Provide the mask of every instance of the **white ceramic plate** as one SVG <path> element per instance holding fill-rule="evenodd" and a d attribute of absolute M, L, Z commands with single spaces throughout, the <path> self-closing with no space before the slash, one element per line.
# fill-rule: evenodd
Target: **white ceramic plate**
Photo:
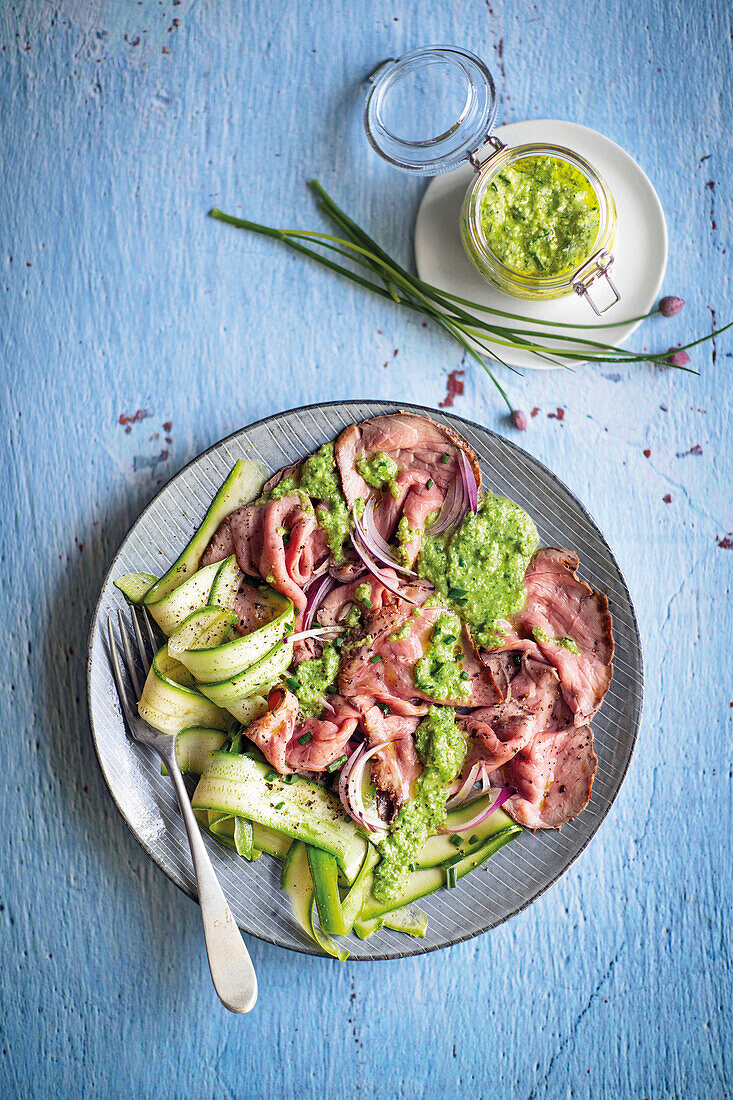
<path fill-rule="evenodd" d="M 655 189 L 642 169 L 620 146 L 596 131 L 575 123 L 553 120 L 530 120 L 499 127 L 495 135 L 510 147 L 531 142 L 544 142 L 569 147 L 587 159 L 607 181 L 616 201 L 618 223 L 612 275 L 622 297 L 604 317 L 613 322 L 646 314 L 657 300 L 667 262 L 667 232 L 664 214 Z M 432 179 L 421 202 L 415 228 L 415 251 L 418 274 L 425 281 L 471 301 L 526 317 L 555 322 L 586 324 L 598 322 L 589 305 L 575 294 L 544 302 L 533 302 L 508 296 L 484 281 L 466 257 L 459 235 L 459 217 L 463 199 L 475 171 L 468 165 Z M 592 335 L 595 340 L 618 347 L 638 328 L 638 321 L 615 328 L 601 327 Z M 518 368 L 555 369 L 553 365 L 520 351 L 499 348 L 503 359 Z"/>
<path fill-rule="evenodd" d="M 643 684 L 640 641 L 633 607 L 624 579 L 605 539 L 579 501 L 540 462 L 480 425 L 440 412 L 404 405 L 448 424 L 466 437 L 478 456 L 487 487 L 518 502 L 535 519 L 542 544 L 567 546 L 579 553 L 582 577 L 609 597 L 616 643 L 612 686 L 593 725 L 599 765 L 590 803 L 582 815 L 559 831 L 525 832 L 452 890 L 442 890 L 420 903 L 430 918 L 427 938 L 420 941 L 390 930 L 377 933 L 365 942 L 349 936 L 351 958 L 369 960 L 419 954 L 465 940 L 497 925 L 527 906 L 561 875 L 589 842 L 612 804 L 628 766 L 640 720 Z M 161 574 L 183 549 L 234 462 L 241 457 L 259 458 L 271 472 L 305 455 L 355 421 L 394 410 L 398 407 L 377 401 L 350 401 L 311 406 L 281 413 L 244 428 L 201 454 L 164 486 L 132 526 L 109 568 L 91 622 L 88 658 L 88 702 L 93 735 L 102 771 L 119 810 L 146 852 L 183 891 L 196 896 L 188 847 L 169 778 L 161 776 L 158 757 L 126 736 L 115 691 L 104 636 L 107 616 L 125 603 L 112 580 L 125 572 L 143 570 Z M 251 865 L 207 836 L 206 842 L 234 915 L 243 930 L 274 944 L 314 954 L 292 917 L 287 897 L 278 891 L 279 864 L 267 855 Z"/>

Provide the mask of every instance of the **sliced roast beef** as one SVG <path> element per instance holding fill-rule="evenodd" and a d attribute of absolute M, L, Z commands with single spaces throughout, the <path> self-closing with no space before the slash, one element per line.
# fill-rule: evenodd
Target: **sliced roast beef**
<path fill-rule="evenodd" d="M 290 774 L 293 769 L 286 763 L 286 751 L 296 726 L 299 708 L 297 696 L 284 689 L 275 689 L 268 698 L 268 712 L 245 727 L 244 733 L 263 753 L 271 765 L 281 774 Z"/>
<path fill-rule="evenodd" d="M 328 566 L 328 570 L 337 582 L 344 584 L 351 582 L 353 580 L 364 576 L 366 569 L 365 565 L 355 553 L 351 547 L 345 551 L 345 559 L 342 563 L 338 565 L 331 561 Z"/>
<path fill-rule="evenodd" d="M 263 493 L 269 493 L 286 478 L 297 475 L 299 481 L 299 472 L 302 465 L 302 459 L 295 462 L 280 469 L 273 474 L 264 484 L 261 491 Z"/>
<path fill-rule="evenodd" d="M 210 541 L 201 559 L 200 568 L 224 560 L 235 552 L 233 538 L 230 527 L 230 519 L 228 516 L 221 524 Z"/>
<path fill-rule="evenodd" d="M 595 714 L 609 688 L 611 680 L 613 647 L 612 624 L 606 596 L 596 592 L 577 577 L 578 556 L 566 549 L 544 548 L 537 552 L 526 572 L 527 601 L 525 609 L 512 619 L 515 629 L 529 638 L 533 638 L 542 654 L 557 669 L 565 699 L 576 717 L 576 724 L 581 725 Z"/>
<path fill-rule="evenodd" d="M 261 578 L 292 600 L 298 613 L 296 624 L 307 603 L 303 589 L 328 562 L 328 549 L 323 529 L 318 524 L 315 512 L 304 505 L 299 494 L 293 493 L 280 499 L 258 504 L 249 504 L 237 510 L 223 522 L 213 537 L 204 556 L 204 564 L 219 560 L 234 552 L 240 569 L 248 576 Z"/>
<path fill-rule="evenodd" d="M 346 697 L 361 695 L 370 696 L 387 705 L 397 713 L 425 713 L 425 708 L 414 701 L 421 700 L 459 706 L 487 706 L 499 701 L 500 694 L 489 669 L 477 660 L 471 645 L 461 637 L 458 641 L 462 654 L 459 661 L 470 682 L 470 691 L 451 699 L 438 699 L 417 687 L 414 680 L 415 665 L 429 650 L 436 622 L 444 612 L 443 608 L 429 607 L 418 611 L 399 601 L 364 619 L 362 644 L 353 645 L 342 659 L 339 677 L 339 690 Z M 410 711 L 404 709 L 407 704 L 416 708 Z"/>
<path fill-rule="evenodd" d="M 367 733 L 370 745 L 376 745 L 389 740 L 389 744 L 385 745 L 371 760 L 371 780 L 376 790 L 382 797 L 378 800 L 387 811 L 385 820 L 392 821 L 402 804 L 410 798 L 413 786 L 422 769 L 415 750 L 415 734 L 420 718 L 394 715 L 384 715 L 378 706 L 372 705 L 363 710 L 361 724 Z"/>
<path fill-rule="evenodd" d="M 508 695 L 492 706 L 479 708 L 458 720 L 469 736 L 469 761 L 483 760 L 489 772 L 501 767 L 530 745 L 537 734 L 565 727 L 572 722 L 572 716 L 563 699 L 557 673 L 552 667 L 521 654 L 509 681 Z"/>
<path fill-rule="evenodd" d="M 329 697 L 329 710 L 325 710 L 320 718 L 310 718 L 296 725 L 286 751 L 286 760 L 289 767 L 296 771 L 322 772 L 331 764 L 342 756 L 349 741 L 356 730 L 360 713 L 347 701 L 334 695 Z M 300 740 L 306 734 L 311 734 L 310 739 L 301 745 Z"/>
<path fill-rule="evenodd" d="M 263 598 L 259 590 L 245 583 L 240 586 L 234 604 L 234 610 L 238 617 L 236 628 L 240 634 L 246 634 L 256 630 L 271 620 L 272 616 L 272 605 Z"/>
<path fill-rule="evenodd" d="M 398 604 L 400 597 L 370 574 L 359 576 L 351 581 L 337 586 L 326 596 L 316 614 L 318 623 L 325 626 L 334 626 L 342 622 L 351 607 L 355 606 L 370 619 L 384 608 Z M 433 587 L 419 580 L 409 581 L 388 567 L 382 570 L 386 579 L 399 586 L 400 590 L 418 606 L 422 605 L 431 593 Z M 368 589 L 369 606 L 356 599 L 356 590 L 365 584 Z"/>
<path fill-rule="evenodd" d="M 536 734 L 529 745 L 522 749 L 505 765 L 495 773 L 495 781 L 516 787 L 516 792 L 504 807 L 517 822 L 531 829 L 558 828 L 579 814 L 588 804 L 598 762 L 593 747 L 593 737 L 589 725 L 578 727 L 572 724 L 563 729 Z"/>
<path fill-rule="evenodd" d="M 440 509 L 460 473 L 459 452 L 464 451 L 480 489 L 481 476 L 476 457 L 468 444 L 451 430 L 427 417 L 407 412 L 377 417 L 349 427 L 338 438 L 334 449 L 347 503 L 351 508 L 356 500 L 376 498 L 375 525 L 384 539 L 392 535 L 400 517 L 404 515 L 411 529 L 422 530 L 428 515 Z M 397 465 L 394 494 L 388 487 L 378 491 L 368 484 L 358 471 L 357 463 L 378 453 L 387 454 Z M 410 560 L 414 560 L 419 548 L 419 538 L 404 546 Z"/>
<path fill-rule="evenodd" d="M 258 746 L 275 770 L 282 774 L 289 774 L 295 771 L 321 772 L 341 756 L 357 725 L 359 712 L 347 701 L 334 696 L 329 700 L 330 709 L 318 719 L 311 718 L 299 723 L 299 706 L 297 697 L 283 687 L 272 691 L 268 701 L 269 711 L 244 729 L 246 736 Z M 309 733 L 311 737 L 302 745 L 298 739 Z"/>

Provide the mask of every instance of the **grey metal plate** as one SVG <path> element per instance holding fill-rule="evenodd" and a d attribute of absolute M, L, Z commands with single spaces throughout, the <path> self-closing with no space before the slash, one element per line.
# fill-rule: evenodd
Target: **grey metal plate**
<path fill-rule="evenodd" d="M 596 589 L 607 593 L 613 617 L 616 646 L 612 686 L 593 724 L 599 767 L 589 807 L 560 831 L 526 832 L 453 890 L 439 892 L 420 903 L 430 918 L 426 940 L 415 940 L 396 932 L 383 931 L 364 942 L 350 936 L 351 958 L 365 960 L 412 956 L 459 942 L 495 927 L 527 906 L 556 881 L 589 842 L 611 806 L 627 770 L 639 726 L 643 694 L 642 656 L 637 622 L 626 583 L 605 539 L 583 506 L 555 476 L 530 455 L 480 425 L 433 410 L 374 401 L 349 401 L 310 406 L 281 413 L 240 430 L 196 458 L 160 490 L 127 534 L 105 578 L 91 624 L 88 657 L 88 701 L 93 736 L 102 771 L 119 810 L 146 852 L 184 892 L 196 896 L 187 843 L 169 780 L 161 776 L 156 756 L 127 738 L 117 702 L 102 631 L 109 612 L 125 604 L 112 579 L 122 573 L 143 570 L 160 575 L 187 542 L 227 473 L 239 457 L 260 458 L 271 472 L 313 450 L 353 421 L 402 408 L 425 412 L 462 433 L 476 451 L 487 487 L 520 503 L 535 520 L 542 544 L 566 546 L 578 552 L 581 575 Z M 207 837 L 208 848 L 233 912 L 243 930 L 273 944 L 308 953 L 313 953 L 289 912 L 288 899 L 278 891 L 279 863 L 267 856 L 251 865 Z"/>

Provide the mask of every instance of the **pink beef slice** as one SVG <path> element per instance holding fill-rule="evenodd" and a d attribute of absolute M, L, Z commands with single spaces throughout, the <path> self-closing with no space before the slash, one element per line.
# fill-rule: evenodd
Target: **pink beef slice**
<path fill-rule="evenodd" d="M 243 635 L 258 629 L 272 619 L 272 605 L 265 600 L 258 589 L 244 582 L 240 587 L 234 602 L 234 610 L 238 617 L 236 628 L 239 633 Z"/>
<path fill-rule="evenodd" d="M 316 614 L 319 625 L 330 626 L 338 625 L 348 613 L 356 598 L 355 594 L 358 587 L 365 585 L 369 588 L 369 598 L 372 606 L 370 610 L 372 614 L 396 603 L 398 597 L 369 573 L 348 582 L 338 585 L 330 591 L 321 604 Z M 418 580 L 412 583 L 406 581 L 393 570 L 385 567 L 383 571 L 385 576 L 396 584 L 418 605 L 422 605 L 432 592 L 432 587 Z M 357 603 L 357 607 L 362 609 L 363 605 Z"/>
<path fill-rule="evenodd" d="M 505 765 L 494 774 L 492 781 L 512 786 L 517 790 L 504 807 L 518 823 L 532 829 L 558 828 L 579 814 L 588 804 L 598 762 L 593 746 L 591 727 L 571 725 L 563 730 L 540 732 Z"/>
<path fill-rule="evenodd" d="M 200 566 L 204 567 L 217 562 L 223 561 L 234 553 L 234 543 L 230 527 L 229 516 L 221 524 L 212 537 L 202 557 Z"/>
<path fill-rule="evenodd" d="M 329 708 L 320 719 L 311 718 L 299 723 L 299 706 L 297 696 L 282 688 L 277 688 L 270 694 L 267 713 L 254 721 L 244 731 L 247 737 L 258 746 L 274 769 L 281 774 L 304 771 L 321 772 L 341 756 L 357 726 L 359 712 L 347 701 L 333 695 L 329 700 Z M 308 732 L 311 737 L 302 745 L 298 739 Z"/>
<path fill-rule="evenodd" d="M 335 454 L 347 503 L 351 508 L 357 499 L 376 499 L 375 522 L 380 534 L 387 539 L 392 535 L 401 516 L 405 516 L 410 526 L 417 530 L 423 530 L 427 516 L 441 508 L 449 492 L 460 477 L 459 452 L 464 451 L 480 489 L 481 475 L 476 456 L 467 443 L 449 428 L 426 417 L 407 412 L 402 412 L 373 418 L 350 426 L 337 438 Z M 368 457 L 382 451 L 394 460 L 398 468 L 396 497 L 388 488 L 378 490 L 368 485 L 356 468 L 357 459 Z M 419 538 L 404 547 L 412 561 L 419 551 Z"/>
<path fill-rule="evenodd" d="M 559 679 L 555 669 L 524 654 L 517 654 L 520 663 L 514 666 L 506 695 L 492 706 L 478 708 L 458 721 L 468 735 L 468 762 L 484 761 L 488 771 L 492 772 L 511 761 L 515 755 L 530 746 L 537 734 L 565 728 L 574 721 L 562 696 Z"/>
<path fill-rule="evenodd" d="M 416 663 L 428 651 L 436 621 L 444 611 L 440 608 L 423 608 L 416 616 L 413 609 L 402 601 L 395 605 L 386 607 L 375 615 L 364 617 L 363 633 L 371 639 L 368 644 L 352 648 L 342 660 L 339 676 L 339 690 L 344 697 L 367 696 L 386 704 L 395 713 L 405 715 L 425 714 L 425 703 L 433 701 L 449 705 L 466 706 L 490 705 L 498 701 L 500 693 L 489 669 L 479 661 L 467 639 L 461 639 L 463 654 L 461 666 L 468 675 L 471 686 L 470 698 L 458 697 L 452 700 L 436 700 L 416 687 L 413 676 Z M 410 626 L 409 635 L 403 639 L 395 639 L 393 634 L 406 624 Z"/>
<path fill-rule="evenodd" d="M 540 549 L 531 562 L 526 572 L 527 602 L 524 610 L 513 618 L 513 628 L 528 637 L 533 636 L 543 657 L 556 668 L 564 696 L 579 726 L 587 722 L 597 711 L 610 685 L 612 674 L 613 638 L 611 617 L 606 596 L 594 591 L 577 576 L 579 559 L 571 550 L 548 547 Z M 576 654 L 565 647 L 541 638 L 571 637 L 580 651 Z"/>
<path fill-rule="evenodd" d="M 332 694 L 328 699 L 328 704 L 320 718 L 309 718 L 295 727 L 286 751 L 286 761 L 288 766 L 298 772 L 306 771 L 318 773 L 323 771 L 331 764 L 344 755 L 348 744 L 357 729 L 359 713 L 349 701 Z M 302 745 L 299 740 L 306 732 L 311 734 L 311 738 Z"/>
<path fill-rule="evenodd" d="M 296 728 L 299 706 L 297 696 L 287 691 L 282 690 L 272 692 L 268 701 L 269 711 L 245 728 L 244 733 L 263 753 L 275 770 L 282 774 L 290 774 L 293 769 L 286 763 L 286 750 Z"/>
<path fill-rule="evenodd" d="M 390 741 L 371 758 L 371 780 L 378 794 L 378 803 L 386 821 L 393 820 L 403 803 L 411 797 L 415 782 L 422 770 L 415 748 L 415 735 L 420 718 L 383 714 L 382 710 L 373 703 L 363 706 L 361 724 L 367 735 L 371 747 Z"/>
<path fill-rule="evenodd" d="M 328 558 L 328 549 L 323 529 L 319 526 L 314 511 L 303 507 L 300 496 L 295 493 L 263 504 L 249 504 L 237 510 L 222 523 L 212 539 L 202 561 L 207 564 L 235 553 L 239 567 L 246 575 L 267 581 L 278 591 L 292 599 L 297 611 L 296 628 L 307 601 L 304 589 L 325 566 Z"/>

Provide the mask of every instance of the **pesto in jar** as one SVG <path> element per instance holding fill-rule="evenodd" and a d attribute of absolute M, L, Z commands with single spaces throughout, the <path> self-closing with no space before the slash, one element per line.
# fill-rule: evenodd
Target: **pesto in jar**
<path fill-rule="evenodd" d="M 559 158 L 548 156 L 527 156 L 502 169 L 489 183 L 481 200 L 480 215 L 481 230 L 490 249 L 505 266 L 519 275 L 533 277 L 557 276 L 580 267 L 592 255 L 600 224 L 600 214 L 597 196 L 589 181 L 577 168 Z"/>

